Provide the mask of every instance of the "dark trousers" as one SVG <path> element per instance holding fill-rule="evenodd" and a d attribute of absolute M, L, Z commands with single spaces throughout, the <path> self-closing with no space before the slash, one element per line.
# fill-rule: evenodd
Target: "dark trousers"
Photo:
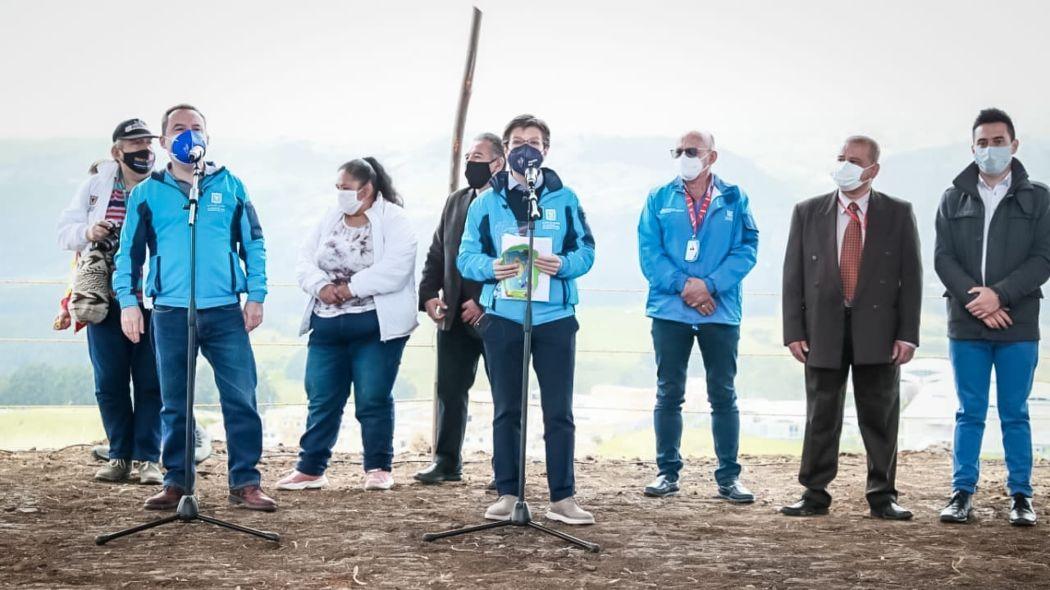
<path fill-rule="evenodd" d="M 240 305 L 234 303 L 218 307 L 198 310 L 197 321 L 198 348 L 213 368 L 215 382 L 218 389 L 227 443 L 229 488 L 234 489 L 260 484 L 261 477 L 257 467 L 262 451 L 262 423 L 256 405 L 257 378 L 255 361 Z M 185 443 L 188 340 L 187 335 L 187 308 L 155 306 L 152 316 L 152 325 L 163 403 L 162 418 L 164 427 L 162 460 L 166 470 L 164 484 L 170 486 L 183 486 L 186 466 L 184 461 Z"/>
<path fill-rule="evenodd" d="M 136 460 L 158 462 L 160 457 L 161 429 L 161 396 L 153 348 L 149 328 L 136 345 L 127 339 L 122 332 L 120 307 L 114 302 L 110 307 L 107 315 L 101 323 L 87 325 L 88 348 L 93 370 L 96 396 L 105 432 L 109 441 L 109 459 Z M 143 309 L 145 324 L 149 326 L 151 311 Z"/>
<path fill-rule="evenodd" d="M 300 440 L 300 452 L 297 470 L 308 475 L 322 475 L 326 470 L 341 427 L 342 416 L 352 388 L 355 401 L 355 416 L 360 424 L 363 449 L 363 466 L 365 471 L 376 469 L 390 471 L 392 466 L 395 411 L 392 392 L 408 337 L 381 342 L 378 316 L 374 310 L 362 313 L 349 313 L 330 318 L 312 317 L 305 376 L 305 387 L 309 404 L 306 430 Z"/>
<path fill-rule="evenodd" d="M 829 506 L 832 498 L 825 488 L 836 477 L 847 380 L 851 369 L 859 428 L 867 454 L 868 469 L 866 495 L 870 506 L 878 507 L 897 499 L 895 480 L 900 403 L 900 370 L 896 364 L 853 365 L 851 318 L 847 310 L 845 340 L 843 346 L 843 362 L 839 369 L 821 369 L 807 366 L 805 371 L 807 404 L 807 417 L 799 481 L 806 489 L 804 496 L 820 506 Z"/>
<path fill-rule="evenodd" d="M 676 481 L 683 466 L 680 449 L 683 428 L 682 407 L 684 401 L 689 361 L 695 340 L 700 350 L 706 374 L 707 395 L 711 410 L 711 425 L 715 452 L 719 465 L 715 472 L 716 483 L 727 486 L 739 478 L 741 467 L 738 460 L 740 421 L 734 382 L 737 370 L 737 354 L 740 330 L 738 325 L 718 324 L 693 325 L 654 318 L 652 325 L 652 336 L 656 357 L 658 385 L 654 416 L 658 473 Z"/>
<path fill-rule="evenodd" d="M 474 384 L 480 359 L 484 356 L 483 340 L 457 316 L 448 331 L 441 330 L 437 331 L 437 431 L 434 460 L 442 471 L 449 473 L 460 473 L 462 469 L 461 455 L 468 415 L 469 390 Z"/>
<path fill-rule="evenodd" d="M 539 383 L 544 429 L 547 475 L 550 500 L 556 502 L 574 495 L 574 454 L 575 432 L 572 403 L 575 353 L 575 336 L 579 326 L 574 316 L 535 326 L 532 332 L 532 365 Z M 494 450 L 494 468 L 498 494 L 503 495 L 517 495 L 519 484 L 520 427 L 524 336 L 522 324 L 494 316 L 483 336 L 494 402 L 493 436 Z"/>

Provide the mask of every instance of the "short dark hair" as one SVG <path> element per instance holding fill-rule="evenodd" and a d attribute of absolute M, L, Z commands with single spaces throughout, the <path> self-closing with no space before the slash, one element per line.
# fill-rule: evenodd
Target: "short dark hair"
<path fill-rule="evenodd" d="M 881 155 L 881 150 L 879 145 L 876 140 L 868 136 L 862 135 L 854 135 L 847 138 L 845 142 L 847 144 L 861 144 L 868 147 L 872 163 L 878 163 Z"/>
<path fill-rule="evenodd" d="M 491 146 L 492 153 L 494 157 L 504 159 L 505 157 L 505 152 L 500 137 L 490 132 L 486 132 L 478 135 L 473 139 L 476 141 L 483 141 L 489 143 Z"/>
<path fill-rule="evenodd" d="M 545 148 L 549 148 L 550 142 L 550 129 L 546 122 L 530 114 L 522 114 L 512 119 L 504 129 L 502 139 L 504 144 L 509 143 L 511 132 L 516 129 L 523 129 L 533 127 L 540 130 L 543 138 L 543 144 Z"/>
<path fill-rule="evenodd" d="M 1016 138 L 1014 125 L 1009 115 L 1003 110 L 996 108 L 987 108 L 980 111 L 973 124 L 972 133 L 974 133 L 979 126 L 987 124 L 998 123 L 1004 123 L 1007 128 L 1010 140 L 1012 141 Z"/>
<path fill-rule="evenodd" d="M 206 118 L 200 110 L 194 106 L 186 103 L 181 103 L 167 109 L 163 114 L 161 128 L 161 134 L 166 134 L 170 116 L 173 112 L 181 110 L 190 110 L 196 112 L 206 124 Z"/>

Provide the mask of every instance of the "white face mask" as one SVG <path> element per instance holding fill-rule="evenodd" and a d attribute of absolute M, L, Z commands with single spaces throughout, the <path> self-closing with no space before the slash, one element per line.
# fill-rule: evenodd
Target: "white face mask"
<path fill-rule="evenodd" d="M 996 176 L 1004 172 L 1009 167 L 1012 162 L 1012 150 L 1011 146 L 988 146 L 984 147 L 977 147 L 974 151 L 974 159 L 981 171 L 990 175 Z"/>
<path fill-rule="evenodd" d="M 683 154 L 676 159 L 677 169 L 678 173 L 683 180 L 688 182 L 693 180 L 702 174 L 708 167 L 706 162 L 707 156 L 706 154 L 702 157 L 691 158 Z"/>
<path fill-rule="evenodd" d="M 341 210 L 344 214 L 353 216 L 360 210 L 363 204 L 358 198 L 358 191 L 354 190 L 338 190 L 338 203 Z"/>
<path fill-rule="evenodd" d="M 869 181 L 860 179 L 864 172 L 872 166 L 865 168 L 847 161 L 841 163 L 840 167 L 831 173 L 831 177 L 839 188 L 843 191 L 852 191 L 857 189 Z"/>

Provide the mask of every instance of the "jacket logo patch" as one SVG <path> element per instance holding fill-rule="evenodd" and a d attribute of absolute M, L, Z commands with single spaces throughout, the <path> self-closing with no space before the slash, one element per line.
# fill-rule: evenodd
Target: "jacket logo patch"
<path fill-rule="evenodd" d="M 685 209 L 678 208 L 672 207 L 665 207 L 661 209 L 658 214 L 663 215 L 671 213 L 684 213 Z"/>
<path fill-rule="evenodd" d="M 725 220 L 730 222 L 733 221 L 734 215 L 734 211 L 730 209 L 726 211 L 725 216 Z"/>
<path fill-rule="evenodd" d="M 207 208 L 207 211 L 212 212 L 225 212 L 226 208 L 222 201 L 222 193 L 215 192 L 210 194 L 210 203 Z"/>
<path fill-rule="evenodd" d="M 90 208 L 94 208 L 98 201 L 98 196 L 96 195 L 90 195 L 89 200 L 89 206 Z"/>
<path fill-rule="evenodd" d="M 556 209 L 552 208 L 549 208 L 544 211 L 545 221 L 556 221 Z"/>

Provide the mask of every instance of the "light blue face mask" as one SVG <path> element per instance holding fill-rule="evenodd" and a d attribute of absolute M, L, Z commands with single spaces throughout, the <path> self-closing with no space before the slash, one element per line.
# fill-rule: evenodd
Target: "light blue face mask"
<path fill-rule="evenodd" d="M 980 170 L 986 174 L 993 175 L 998 175 L 1005 171 L 1010 165 L 1012 160 L 1011 146 L 990 146 L 988 147 L 976 147 L 974 155 L 974 159 Z"/>

